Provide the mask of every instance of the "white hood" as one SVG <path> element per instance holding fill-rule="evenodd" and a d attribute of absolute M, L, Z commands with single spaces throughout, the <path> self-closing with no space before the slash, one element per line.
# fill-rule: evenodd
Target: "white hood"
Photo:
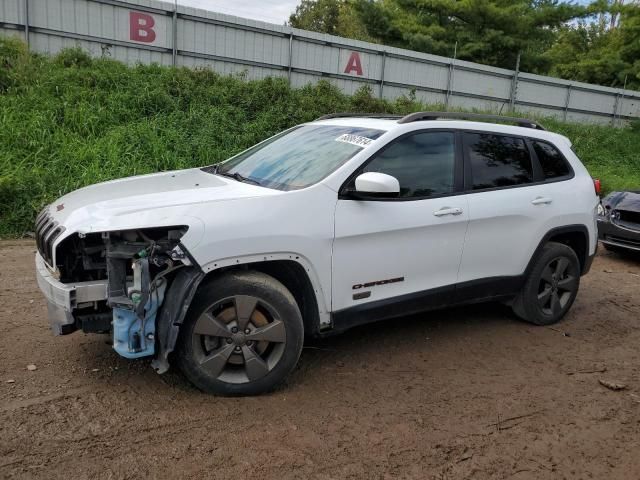
<path fill-rule="evenodd" d="M 209 209 L 219 202 L 275 195 L 282 192 L 236 181 L 196 169 L 188 169 L 126 178 L 93 185 L 72 192 L 58 199 L 49 206 L 50 213 L 56 222 L 65 227 L 65 231 L 56 243 L 75 232 L 83 233 L 178 225 L 189 225 L 188 235 L 192 243 L 198 243 L 205 227 L 198 214 L 203 208 Z"/>

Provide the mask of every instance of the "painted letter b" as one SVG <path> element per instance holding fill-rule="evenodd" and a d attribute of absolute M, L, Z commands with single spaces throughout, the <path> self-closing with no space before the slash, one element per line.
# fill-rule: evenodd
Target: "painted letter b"
<path fill-rule="evenodd" d="M 152 16 L 141 12 L 130 12 L 130 39 L 134 41 L 149 43 L 155 42 L 156 34 L 153 29 L 155 22 Z"/>

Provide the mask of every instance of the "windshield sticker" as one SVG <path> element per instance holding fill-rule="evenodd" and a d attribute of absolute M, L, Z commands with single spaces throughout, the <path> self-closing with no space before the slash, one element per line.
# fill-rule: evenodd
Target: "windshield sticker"
<path fill-rule="evenodd" d="M 347 143 L 358 146 L 363 148 L 367 146 L 375 140 L 369 138 L 351 134 L 344 134 L 335 139 L 339 142 Z"/>

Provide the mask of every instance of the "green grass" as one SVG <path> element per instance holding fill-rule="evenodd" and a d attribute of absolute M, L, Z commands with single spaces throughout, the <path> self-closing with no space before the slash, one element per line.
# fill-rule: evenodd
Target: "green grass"
<path fill-rule="evenodd" d="M 93 59 L 79 49 L 66 50 L 54 57 L 28 53 L 23 43 L 14 39 L 0 38 L 0 236 L 19 236 L 31 230 L 35 215 L 42 206 L 67 192 L 92 183 L 125 176 L 162 170 L 200 166 L 218 162 L 279 131 L 329 112 L 346 111 L 408 113 L 412 111 L 442 108 L 418 104 L 410 95 L 389 103 L 372 97 L 370 89 L 365 88 L 348 97 L 325 81 L 299 89 L 290 89 L 285 79 L 271 78 L 249 82 L 240 76 L 223 76 L 206 69 L 169 68 L 155 65 L 130 67 L 108 59 Z M 550 119 L 542 119 L 548 127 L 571 138 L 577 152 L 594 176 L 602 179 L 606 190 L 640 187 L 640 134 L 632 130 L 563 123 Z"/>

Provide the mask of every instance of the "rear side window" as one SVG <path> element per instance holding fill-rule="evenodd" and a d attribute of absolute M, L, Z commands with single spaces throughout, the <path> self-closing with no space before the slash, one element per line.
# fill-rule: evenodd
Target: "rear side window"
<path fill-rule="evenodd" d="M 453 132 L 427 132 L 407 136 L 393 143 L 364 167 L 363 172 L 377 172 L 391 175 L 398 179 L 400 186 L 400 197 L 407 198 L 418 198 L 452 193 L 454 188 L 455 138 Z"/>
<path fill-rule="evenodd" d="M 553 179 L 570 175 L 571 171 L 564 156 L 553 146 L 545 142 L 538 141 L 534 141 L 533 146 L 545 177 L 545 179 Z"/>
<path fill-rule="evenodd" d="M 465 139 L 465 146 L 471 169 L 472 188 L 476 190 L 512 186 L 530 183 L 533 181 L 533 171 L 531 161 L 525 141 L 520 138 L 488 134 L 467 133 Z"/>

